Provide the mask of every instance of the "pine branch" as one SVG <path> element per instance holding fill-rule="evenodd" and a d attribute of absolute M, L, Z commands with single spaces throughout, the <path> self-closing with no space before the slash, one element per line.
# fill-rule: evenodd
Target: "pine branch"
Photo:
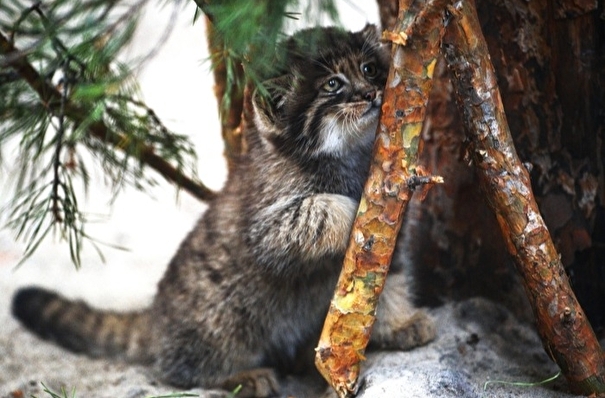
<path fill-rule="evenodd" d="M 395 31 L 386 31 L 382 36 L 392 42 L 391 65 L 385 90 L 381 116 L 369 174 L 353 227 L 343 266 L 316 351 L 316 367 L 341 398 L 351 396 L 356 391 L 361 362 L 369 340 L 379 296 L 383 288 L 392 257 L 405 210 L 415 188 L 424 183 L 442 182 L 436 177 L 417 176 L 417 161 L 420 138 L 428 99 L 432 84 L 432 75 L 438 53 L 440 39 L 444 30 L 443 22 L 447 0 L 431 0 L 427 1 L 399 0 L 400 12 Z"/>
<path fill-rule="evenodd" d="M 449 24 L 443 45 L 443 51 L 452 74 L 459 107 L 463 114 L 468 136 L 471 142 L 471 155 L 482 189 L 495 213 L 508 248 L 522 277 L 523 283 L 536 318 L 538 330 L 547 353 L 560 367 L 573 392 L 594 396 L 605 396 L 605 357 L 592 329 L 570 286 L 558 254 L 533 196 L 529 174 L 517 156 L 505 115 L 496 77 L 473 3 L 467 0 L 457 2 L 450 10 L 455 18 Z"/>
<path fill-rule="evenodd" d="M 7 37 L 0 32 L 0 55 L 4 56 L 2 63 L 12 67 L 18 74 L 39 96 L 48 111 L 54 114 L 63 114 L 77 125 L 84 124 L 88 115 L 92 113 L 90 109 L 84 109 L 63 98 L 61 94 L 56 87 L 41 76 L 27 60 L 27 55 L 14 47 Z M 167 180 L 181 187 L 196 197 L 203 201 L 211 200 L 216 194 L 201 183 L 190 178 L 155 153 L 154 149 L 143 142 L 136 142 L 136 152 L 139 160 L 155 170 Z M 88 130 L 92 136 L 119 149 L 123 149 L 129 144 L 131 139 L 124 135 L 111 130 L 101 121 L 95 121 L 88 126 Z M 59 112 L 62 106 L 63 113 Z"/>
<path fill-rule="evenodd" d="M 208 14 L 206 14 L 207 38 L 208 47 L 211 55 L 212 67 L 215 83 L 214 89 L 219 107 L 222 137 L 225 145 L 225 155 L 228 161 L 229 170 L 233 168 L 234 159 L 245 150 L 245 141 L 242 132 L 242 120 L 244 105 L 244 88 L 246 80 L 243 66 L 240 61 L 234 63 L 232 58 L 225 55 L 227 49 L 225 44 L 216 30 Z"/>
<path fill-rule="evenodd" d="M 195 154 L 188 138 L 169 131 L 150 108 L 135 98 L 137 90 L 130 68 L 116 60 L 118 53 L 131 39 L 137 20 L 137 11 L 145 0 L 125 4 L 115 0 L 84 0 L 75 7 L 71 0 L 31 3 L 24 0 L 15 0 L 8 3 L 0 1 L 0 65 L 2 89 L 0 93 L 0 145 L 13 140 L 17 142 L 17 156 L 14 160 L 18 165 L 14 194 L 2 211 L 7 217 L 7 226 L 14 230 L 17 238 L 26 242 L 23 260 L 29 257 L 51 231 L 59 232 L 59 236 L 68 242 L 72 260 L 78 268 L 83 240 L 91 242 L 102 257 L 93 239 L 86 234 L 87 215 L 80 211 L 76 186 L 87 190 L 90 182 L 87 163 L 94 160 L 101 165 L 116 194 L 126 183 L 141 189 L 154 182 L 145 172 L 151 166 L 176 183 L 181 183 L 192 192 L 200 184 L 188 178 L 182 178 L 184 168 L 195 170 Z"/>

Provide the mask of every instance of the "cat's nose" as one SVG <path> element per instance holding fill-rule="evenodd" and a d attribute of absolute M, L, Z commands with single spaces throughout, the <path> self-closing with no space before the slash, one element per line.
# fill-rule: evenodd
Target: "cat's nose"
<path fill-rule="evenodd" d="M 377 93 L 376 90 L 369 90 L 363 94 L 363 98 L 367 101 L 374 101 L 376 97 Z"/>

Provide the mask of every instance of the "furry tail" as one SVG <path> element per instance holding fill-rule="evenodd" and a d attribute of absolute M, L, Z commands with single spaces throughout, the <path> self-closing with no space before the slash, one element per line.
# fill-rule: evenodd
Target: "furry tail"
<path fill-rule="evenodd" d="M 54 342 L 74 352 L 85 353 L 94 357 L 104 356 L 121 358 L 135 362 L 148 362 L 153 360 L 149 312 L 131 313 L 118 313 L 97 311 L 81 301 L 70 301 L 54 293 L 38 288 L 32 287 L 19 290 L 13 298 L 12 307 L 12 313 L 25 326 L 40 337 Z"/>

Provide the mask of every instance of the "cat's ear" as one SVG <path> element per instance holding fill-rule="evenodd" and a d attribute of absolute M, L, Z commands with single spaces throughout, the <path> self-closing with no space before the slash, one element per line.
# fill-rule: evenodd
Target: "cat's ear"
<path fill-rule="evenodd" d="M 390 60 L 390 53 L 391 43 L 386 41 L 382 41 L 380 29 L 375 25 L 371 24 L 367 24 L 359 33 L 361 36 L 366 50 L 371 49 L 370 51 L 374 53 L 385 67 L 388 71 Z"/>
<path fill-rule="evenodd" d="M 260 131 L 274 135 L 279 133 L 282 129 L 282 115 L 288 89 L 292 79 L 288 75 L 264 81 L 261 86 L 256 89 L 252 99 L 252 103 L 254 108 L 254 117 L 257 127 Z"/>
<path fill-rule="evenodd" d="M 381 33 L 379 29 L 376 25 L 367 23 L 365 26 L 361 31 L 361 34 L 363 38 L 364 38 L 366 42 L 377 42 L 379 41 L 381 37 Z"/>

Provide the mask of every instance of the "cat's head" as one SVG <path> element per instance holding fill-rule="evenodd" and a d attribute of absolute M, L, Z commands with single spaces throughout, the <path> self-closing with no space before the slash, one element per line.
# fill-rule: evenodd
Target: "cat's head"
<path fill-rule="evenodd" d="M 281 55 L 276 76 L 265 81 L 263 86 L 266 91 L 264 95 L 258 89 L 253 99 L 255 114 L 255 123 L 263 140 L 284 153 L 306 157 L 326 155 L 342 156 L 354 149 L 369 147 L 373 141 L 378 121 L 384 87 L 388 71 L 389 54 L 386 46 L 380 42 L 377 27 L 368 24 L 362 31 L 353 33 L 336 28 L 314 28 L 300 31 L 281 44 Z"/>

